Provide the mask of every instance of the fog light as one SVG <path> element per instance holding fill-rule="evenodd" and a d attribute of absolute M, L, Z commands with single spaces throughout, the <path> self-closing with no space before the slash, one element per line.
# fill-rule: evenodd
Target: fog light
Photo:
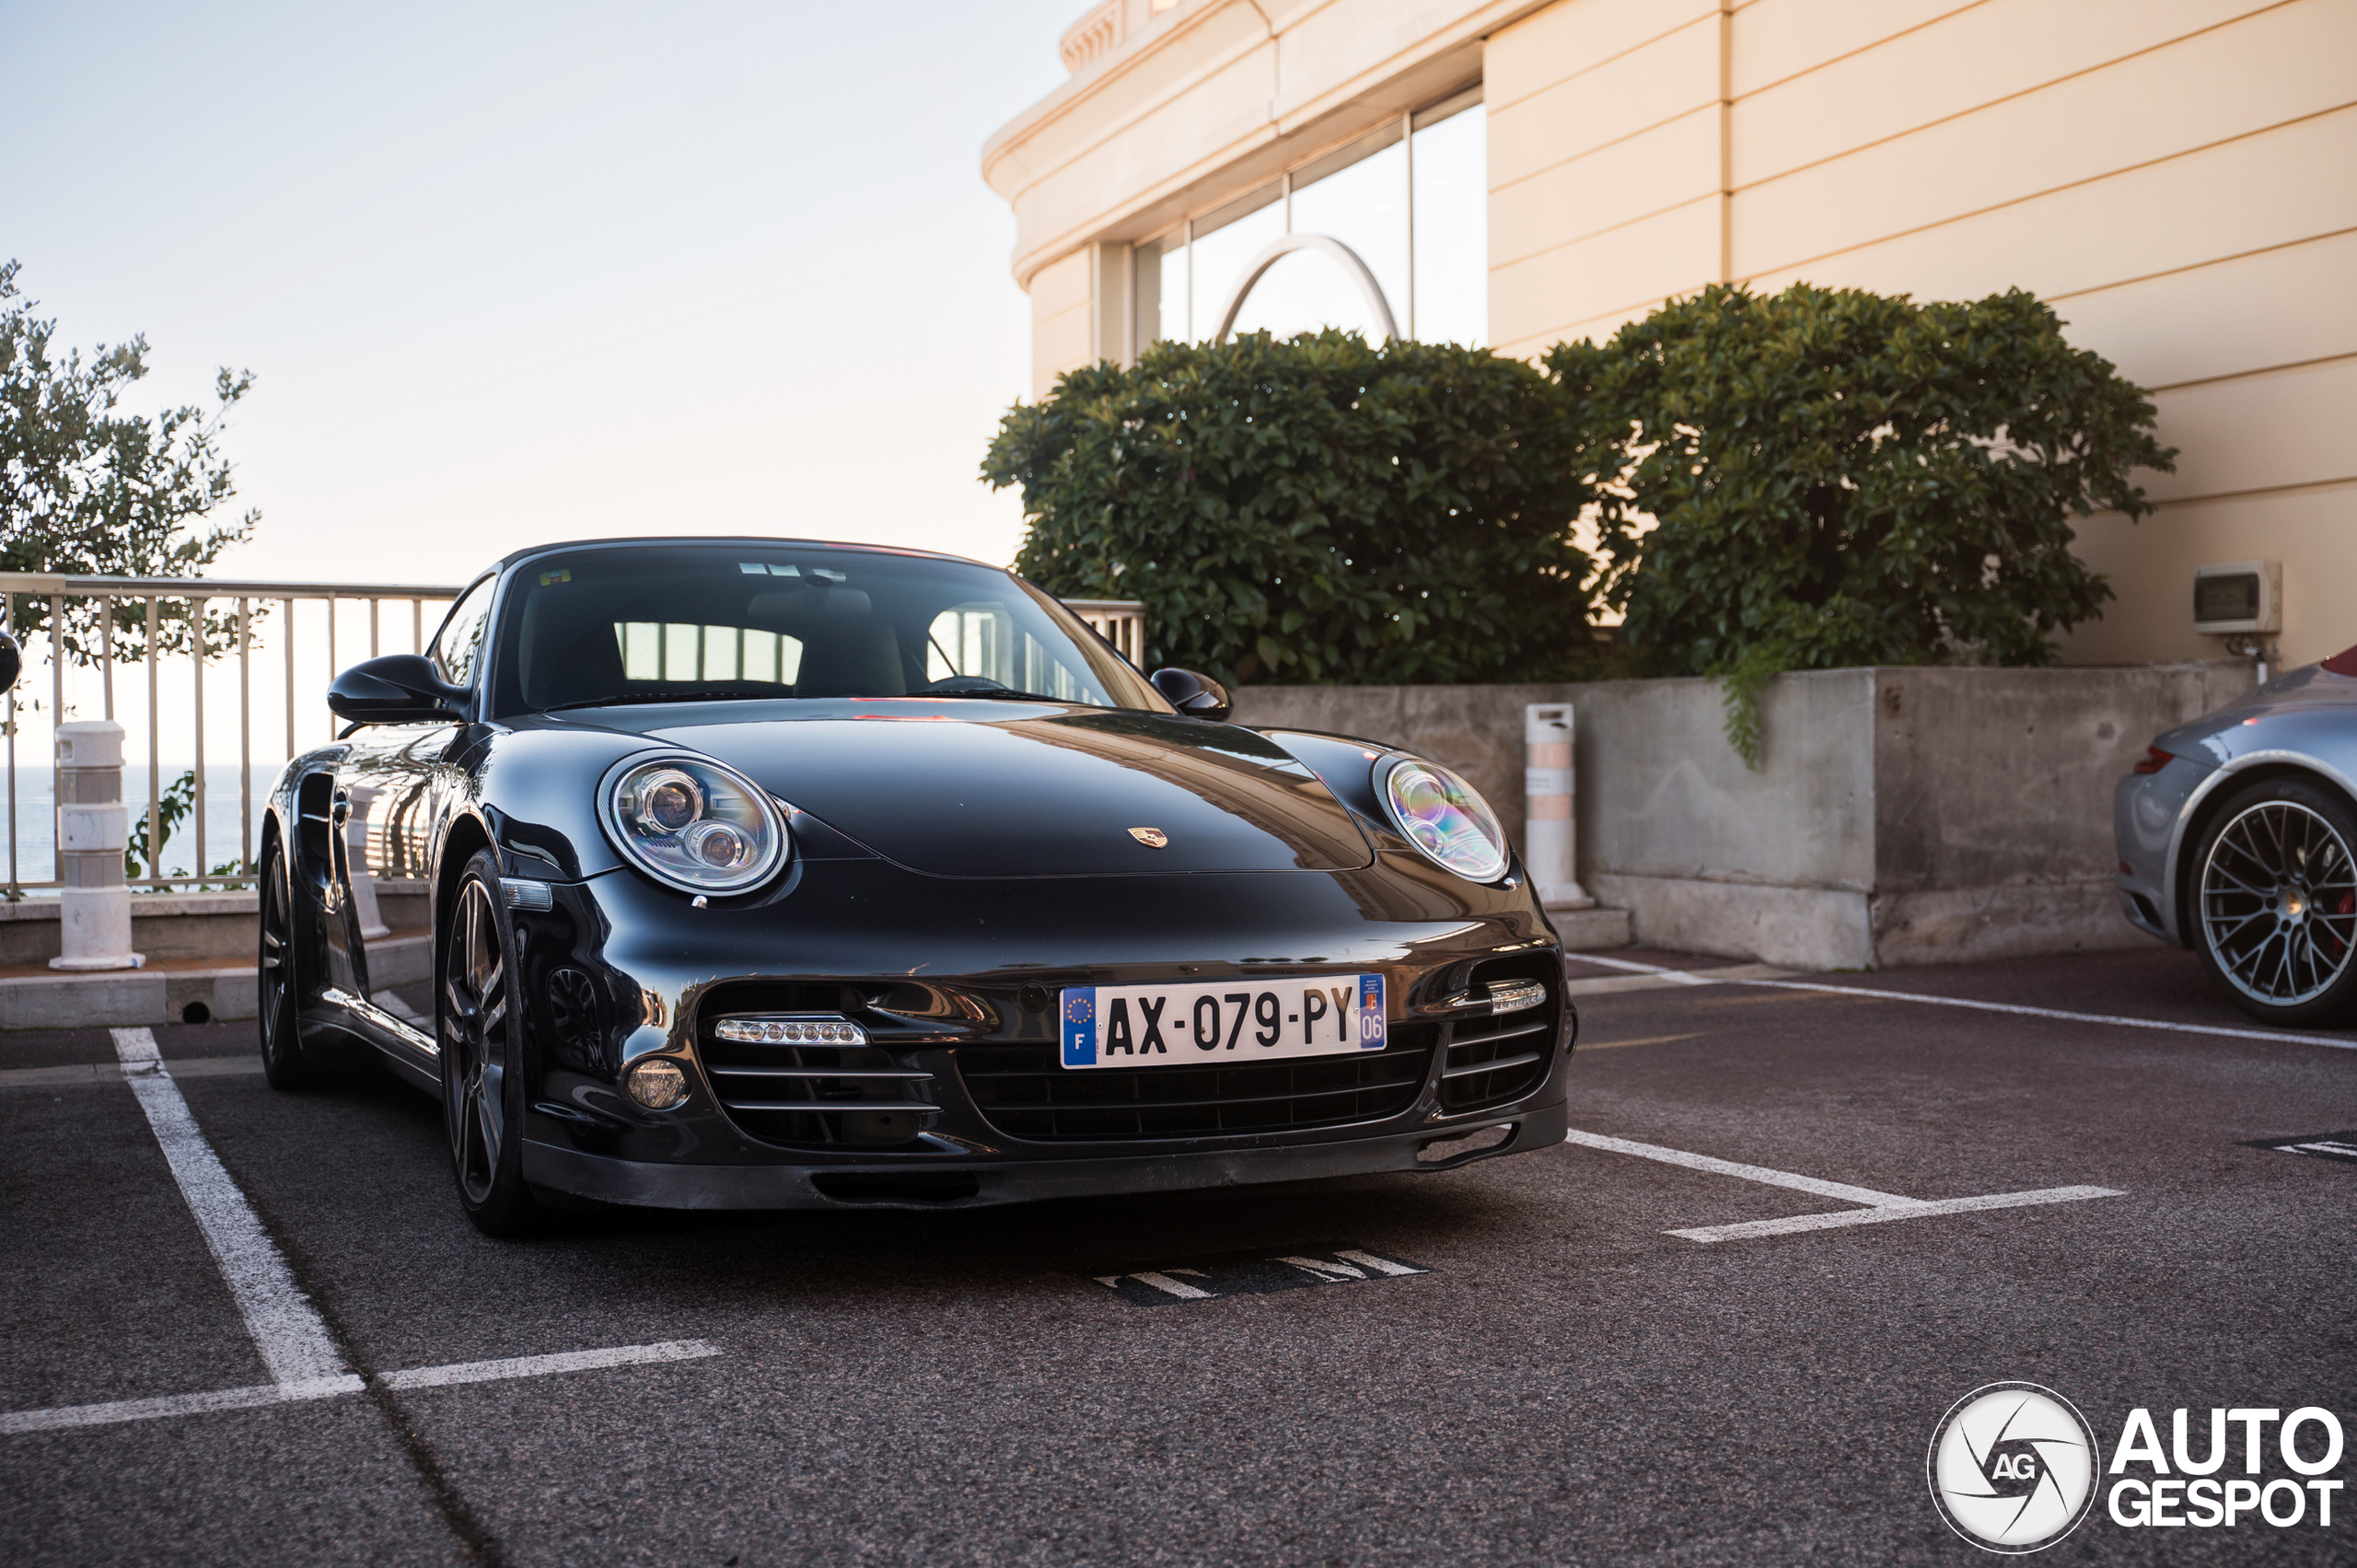
<path fill-rule="evenodd" d="M 686 1075 L 675 1062 L 660 1057 L 641 1062 L 629 1070 L 624 1084 L 632 1098 L 644 1106 L 658 1110 L 675 1108 L 689 1097 Z"/>
<path fill-rule="evenodd" d="M 1532 981 L 1489 981 L 1488 990 L 1492 1016 L 1504 1015 L 1538 1007 L 1545 1003 L 1547 993 L 1543 982 Z"/>

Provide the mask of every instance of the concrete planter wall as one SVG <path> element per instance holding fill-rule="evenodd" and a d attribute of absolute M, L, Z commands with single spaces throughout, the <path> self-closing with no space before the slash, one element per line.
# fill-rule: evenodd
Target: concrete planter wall
<path fill-rule="evenodd" d="M 1726 742 L 1718 685 L 1690 679 L 1553 686 L 1246 687 L 1237 695 L 1240 722 L 1341 732 L 1407 747 L 1460 769 L 1492 799 L 1518 843 L 1522 833 L 1522 708 L 1528 702 L 1570 702 L 1575 709 L 1580 877 L 1601 901 L 1629 910 L 1640 942 L 1814 969 L 1892 967 L 2143 944 L 2119 913 L 2112 883 L 2110 791 L 2156 733 L 2249 691 L 2251 667 L 2223 660 L 2142 667 L 2035 669 L 1862 668 L 1779 677 L 1765 695 L 1762 765 L 1748 771 Z"/>

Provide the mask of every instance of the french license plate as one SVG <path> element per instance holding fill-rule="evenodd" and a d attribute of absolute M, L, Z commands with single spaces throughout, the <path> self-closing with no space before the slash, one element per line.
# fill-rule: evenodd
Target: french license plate
<path fill-rule="evenodd" d="M 1384 980 L 1380 973 L 1291 979 L 1274 982 L 1235 981 L 1210 983 L 1067 988 L 1062 991 L 1061 1064 L 1067 1069 L 1228 1063 L 1379 1051 L 1387 1044 Z"/>

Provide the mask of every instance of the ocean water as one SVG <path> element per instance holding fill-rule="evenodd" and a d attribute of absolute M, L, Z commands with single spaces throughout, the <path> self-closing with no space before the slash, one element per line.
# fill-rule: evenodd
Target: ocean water
<path fill-rule="evenodd" d="M 54 772 L 50 766 L 20 766 L 17 771 L 14 817 L 8 824 L 18 881 L 48 880 L 55 877 Z M 205 771 L 204 852 L 208 871 L 241 857 L 238 768 L 212 763 Z M 195 820 L 185 816 L 165 842 L 161 859 L 167 874 L 194 874 L 197 870 Z M 135 838 L 146 814 L 148 774 L 144 763 L 128 763 L 124 769 L 123 788 Z M 259 846 L 265 802 L 281 765 L 255 763 L 252 783 L 252 832 Z M 190 767 L 185 762 L 163 764 L 160 782 L 166 791 Z M 56 896 L 53 889 L 28 889 L 28 897 Z M 6 814 L 6 797 L 0 797 L 0 817 Z"/>

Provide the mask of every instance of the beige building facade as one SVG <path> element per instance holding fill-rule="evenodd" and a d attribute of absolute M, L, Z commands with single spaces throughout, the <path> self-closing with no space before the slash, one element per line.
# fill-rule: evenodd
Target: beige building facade
<path fill-rule="evenodd" d="M 2136 525 L 2100 515 L 2080 528 L 2080 553 L 2112 580 L 2119 600 L 2064 645 L 2074 664 L 2214 657 L 2221 644 L 2193 630 L 2194 569 L 2251 560 L 2281 565 L 2282 661 L 2305 663 L 2357 642 L 2357 0 L 1103 0 L 1063 35 L 1070 80 L 990 138 L 983 173 L 1018 218 L 1014 273 L 1032 298 L 1035 392 L 1075 365 L 1132 357 L 1152 339 L 1332 323 L 1473 342 L 1532 358 L 1558 341 L 1597 336 L 1713 281 L 1773 291 L 1797 281 L 1948 299 L 2026 287 L 2053 304 L 2074 341 L 2152 391 L 2177 471 L 2145 476 L 2159 512 Z"/>

